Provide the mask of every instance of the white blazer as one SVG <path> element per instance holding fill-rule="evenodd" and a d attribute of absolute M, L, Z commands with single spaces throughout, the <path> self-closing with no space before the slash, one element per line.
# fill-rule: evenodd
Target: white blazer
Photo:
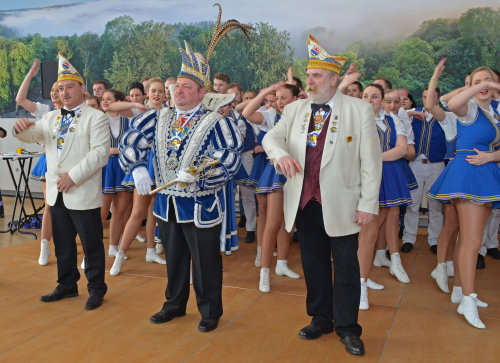
<path fill-rule="evenodd" d="M 59 159 L 57 149 L 57 134 L 56 125 L 60 110 L 55 110 L 47 113 L 30 128 L 16 135 L 18 139 L 24 142 L 35 142 L 44 141 L 47 160 L 46 185 L 46 201 L 51 207 L 55 204 L 58 193 L 57 187 L 58 175 L 67 173 L 76 185 L 63 194 L 64 205 L 69 209 L 80 210 L 94 209 L 102 206 L 102 167 L 107 163 L 110 146 L 110 135 L 108 119 L 104 113 L 88 106 L 84 103 L 81 107 L 81 115 L 77 122 L 71 121 Z"/>
<path fill-rule="evenodd" d="M 333 238 L 360 232 L 361 226 L 354 222 L 356 210 L 373 214 L 378 214 L 378 203 L 382 169 L 382 161 L 381 150 L 372 107 L 369 103 L 337 92 L 330 118 L 329 124 L 323 126 L 328 128 L 324 146 L 320 170 L 320 182 L 323 216 L 326 233 Z M 280 172 L 277 161 L 283 157 L 288 155 L 298 160 L 303 169 L 305 165 L 307 136 L 311 114 L 311 99 L 296 101 L 286 106 L 279 122 L 264 138 L 263 147 Z M 294 224 L 302 193 L 304 177 L 303 172 L 287 180 L 284 186 L 284 209 L 286 230 L 291 231 Z"/>

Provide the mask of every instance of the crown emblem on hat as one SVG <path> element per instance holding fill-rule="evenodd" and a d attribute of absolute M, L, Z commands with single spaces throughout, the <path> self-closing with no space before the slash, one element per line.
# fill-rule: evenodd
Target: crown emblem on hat
<path fill-rule="evenodd" d="M 58 75 L 57 82 L 65 80 L 73 80 L 78 82 L 84 85 L 84 81 L 80 74 L 62 54 L 60 51 L 58 54 Z"/>
<path fill-rule="evenodd" d="M 307 41 L 309 62 L 306 69 L 314 68 L 312 69 L 324 69 L 335 73 L 340 74 L 341 69 L 347 59 L 344 57 L 340 57 L 330 56 L 326 51 L 310 33 Z"/>
<path fill-rule="evenodd" d="M 224 34 L 227 37 L 228 32 L 235 29 L 240 29 L 250 42 L 248 31 L 255 29 L 247 24 L 242 24 L 236 20 L 232 19 L 227 21 L 221 26 L 220 24 L 222 11 L 220 4 L 217 3 L 213 5 L 219 8 L 218 20 L 205 57 L 198 52 L 193 51 L 188 42 L 184 40 L 186 50 L 179 48 L 182 58 L 182 65 L 178 78 L 189 78 L 195 82 L 203 88 L 209 89 L 213 86 L 210 81 L 210 69 L 208 62 L 215 47 Z"/>

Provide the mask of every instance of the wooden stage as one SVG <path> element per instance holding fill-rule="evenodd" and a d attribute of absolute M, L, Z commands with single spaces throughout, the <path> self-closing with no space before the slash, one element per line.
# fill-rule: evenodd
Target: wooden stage
<path fill-rule="evenodd" d="M 240 233 L 240 250 L 229 257 L 223 257 L 224 267 L 223 299 L 224 313 L 217 329 L 209 333 L 201 333 L 196 330 L 200 319 L 192 289 L 186 316 L 157 326 L 149 322 L 149 317 L 161 309 L 167 280 L 165 266 L 145 262 L 145 244 L 134 241 L 119 276 L 106 275 L 108 290 L 103 306 L 93 311 L 84 310 L 84 305 L 88 296 L 84 273 L 78 283 L 81 296 L 52 303 L 41 303 L 38 298 L 56 287 L 56 261 L 52 254 L 47 266 L 38 266 L 39 244 L 32 236 L 0 234 L 0 362 L 119 362 L 344 362 L 348 361 L 387 362 L 500 362 L 500 262 L 486 256 L 486 269 L 478 272 L 476 280 L 479 297 L 491 306 L 478 312 L 487 330 L 474 329 L 456 311 L 457 305 L 450 303 L 450 296 L 441 292 L 429 275 L 437 261 L 427 246 L 425 232 L 420 235 L 415 249 L 401 258 L 411 280 L 409 285 L 399 283 L 386 268 L 373 268 L 372 279 L 386 286 L 384 291 L 369 291 L 370 310 L 360 312 L 359 319 L 362 326 L 366 353 L 365 357 L 354 357 L 346 352 L 337 335 L 331 333 L 311 342 L 298 337 L 299 330 L 310 322 L 305 309 L 305 285 L 302 273 L 298 244 L 292 244 L 289 266 L 302 275 L 298 280 L 275 276 L 273 267 L 271 275 L 271 293 L 265 294 L 258 291 L 259 271 L 254 265 L 256 243 L 245 244 L 243 229 Z M 0 230 L 5 228 L 12 206 L 12 198 L 4 197 L 6 216 L 0 220 Z M 107 272 L 114 261 L 106 257 Z M 78 263 L 82 261 L 82 251 L 79 247 Z"/>

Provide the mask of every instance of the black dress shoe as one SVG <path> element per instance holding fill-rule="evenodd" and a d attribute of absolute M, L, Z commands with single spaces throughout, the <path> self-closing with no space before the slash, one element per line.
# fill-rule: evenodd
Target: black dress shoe
<path fill-rule="evenodd" d="M 321 335 L 325 334 L 332 333 L 334 329 L 333 325 L 331 326 L 326 326 L 328 327 L 312 324 L 309 325 L 301 329 L 299 333 L 299 337 L 300 337 L 311 340 L 319 338 Z"/>
<path fill-rule="evenodd" d="M 77 297 L 78 296 L 78 292 L 77 290 L 71 291 L 66 291 L 66 292 L 59 290 L 61 289 L 56 288 L 55 290 L 48 294 L 40 297 L 41 302 L 53 302 L 58 301 L 65 298 Z"/>
<path fill-rule="evenodd" d="M 219 320 L 220 319 L 201 319 L 200 324 L 199 322 L 198 330 L 201 332 L 209 332 L 217 328 Z"/>
<path fill-rule="evenodd" d="M 476 269 L 484 269 L 485 267 L 485 260 L 483 255 L 479 254 L 478 255 L 476 266 Z"/>
<path fill-rule="evenodd" d="M 403 244 L 401 248 L 401 252 L 407 253 L 410 252 L 413 248 L 414 247 L 412 243 L 406 242 L 404 243 Z"/>
<path fill-rule="evenodd" d="M 431 246 L 430 247 L 430 251 L 431 249 L 432 253 L 436 255 L 437 253 L 437 245 L 433 245 Z"/>
<path fill-rule="evenodd" d="M 85 305 L 85 309 L 89 310 L 93 310 L 101 306 L 103 301 L 103 296 L 98 295 L 94 293 L 90 293 L 90 295 Z"/>
<path fill-rule="evenodd" d="M 245 227 L 246 223 L 246 218 L 244 215 L 240 217 L 238 225 L 238 228 L 242 228 Z"/>
<path fill-rule="evenodd" d="M 158 324 L 164 323 L 169 321 L 176 317 L 181 317 L 186 315 L 186 313 L 184 312 L 178 313 L 172 312 L 165 310 L 161 310 L 161 311 L 157 313 L 150 317 L 150 321 L 153 323 Z"/>
<path fill-rule="evenodd" d="M 500 250 L 499 252 L 498 248 L 490 248 L 488 249 L 487 250 L 487 255 L 488 255 L 497 260 L 500 260 Z"/>
<path fill-rule="evenodd" d="M 247 235 L 245 241 L 247 243 L 251 243 L 255 241 L 255 231 L 247 231 Z"/>
<path fill-rule="evenodd" d="M 352 335 L 353 336 L 347 336 L 340 339 L 340 340 L 345 346 L 346 351 L 354 355 L 364 355 L 365 353 L 364 345 L 360 337 Z"/>

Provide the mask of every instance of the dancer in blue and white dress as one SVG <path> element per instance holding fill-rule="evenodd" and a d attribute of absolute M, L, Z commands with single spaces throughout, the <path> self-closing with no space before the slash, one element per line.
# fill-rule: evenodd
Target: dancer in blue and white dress
<path fill-rule="evenodd" d="M 266 217 L 261 240 L 261 254 L 259 291 L 270 292 L 269 272 L 273 253 L 277 241 L 278 258 L 277 256 L 276 275 L 283 275 L 293 278 L 299 278 L 299 275 L 290 269 L 287 264 L 291 238 L 291 234 L 286 231 L 284 225 L 283 196 L 283 189 L 286 179 L 282 174 L 277 174 L 274 166 L 268 160 L 257 184 L 256 193 L 259 206 L 259 213 L 265 213 Z M 283 111 L 286 105 L 298 99 L 300 91 L 298 87 L 280 82 L 262 90 L 257 97 L 251 100 L 243 111 L 243 116 L 249 121 L 260 126 L 263 131 L 269 131 L 279 120 L 279 116 Z M 266 96 L 276 93 L 276 105 L 277 109 L 271 108 L 261 112 L 257 110 Z M 258 225 L 258 229 L 263 227 Z"/>
<path fill-rule="evenodd" d="M 131 173 L 125 176 L 123 184 L 133 188 L 133 204 L 131 213 L 124 228 L 122 238 L 116 258 L 110 271 L 110 275 L 114 276 L 119 274 L 124 261 L 127 258 L 125 254 L 134 240 L 138 235 L 142 223 L 147 213 L 146 232 L 146 262 L 154 262 L 160 264 L 166 264 L 166 260 L 159 256 L 163 249 L 158 250 L 162 243 L 155 243 L 156 222 L 156 218 L 153 213 L 153 208 L 155 201 L 155 196 L 145 195 L 140 195 L 135 188 L 135 183 Z M 145 91 L 142 84 L 138 82 L 133 83 L 130 87 L 129 95 L 132 102 L 118 102 L 111 104 L 110 108 L 130 117 L 136 117 L 140 115 L 142 111 L 153 109 L 159 110 L 163 109 L 163 104 L 165 92 L 163 80 L 158 78 L 152 78 L 148 82 L 150 97 L 148 104 L 144 106 Z M 148 170 L 154 187 L 153 149 L 150 149 L 148 156 Z"/>
<path fill-rule="evenodd" d="M 384 90 L 380 85 L 372 84 L 364 88 L 362 99 L 372 104 L 377 126 L 382 154 L 383 165 L 382 170 L 382 178 L 379 195 L 379 213 L 372 222 L 362 227 L 359 236 L 358 258 L 360 266 L 361 295 L 359 308 L 366 311 L 369 307 L 367 289 L 367 281 L 374 257 L 374 249 L 379 229 L 384 225 L 387 242 L 391 256 L 390 274 L 395 275 L 400 282 L 409 283 L 410 281 L 402 265 L 398 247 L 398 226 L 399 206 L 411 204 L 411 198 L 407 182 L 398 160 L 406 155 L 408 149 L 406 135 L 401 122 L 394 114 L 387 114 L 382 108 L 384 96 Z M 390 218 L 391 213 L 396 218 Z"/>
<path fill-rule="evenodd" d="M 128 209 L 132 201 L 132 196 L 133 188 L 122 184 L 126 173 L 120 168 L 118 147 L 122 137 L 127 131 L 129 127 L 129 122 L 128 118 L 121 116 L 116 112 L 110 110 L 110 105 L 117 101 L 123 101 L 125 97 L 122 92 L 114 90 L 106 90 L 103 95 L 101 102 L 101 107 L 108 117 L 110 129 L 110 140 L 111 144 L 108 162 L 102 171 L 102 182 L 103 204 L 101 211 L 101 220 L 104 222 L 109 214 L 110 206 L 112 206 L 112 215 L 109 226 L 109 243 L 108 256 L 115 257 L 118 251 L 118 246 L 124 227 L 124 219 Z"/>
<path fill-rule="evenodd" d="M 16 102 L 27 111 L 31 113 L 38 121 L 44 114 L 55 109 L 59 109 L 64 106 L 59 96 L 59 92 L 57 86 L 57 82 L 53 83 L 50 94 L 53 105 L 42 104 L 38 102 L 33 102 L 27 98 L 29 87 L 33 78 L 35 77 L 39 69 L 39 60 L 35 59 L 32 66 L 25 77 L 16 97 Z M 42 219 L 41 236 L 41 248 L 38 263 L 43 266 L 48 264 L 48 258 L 51 254 L 49 246 L 49 242 L 52 236 L 52 224 L 50 211 L 50 207 L 46 202 Z M 30 178 L 36 180 L 41 181 L 43 185 L 44 201 L 46 188 L 45 179 L 45 174 L 47 170 L 46 157 L 44 152 L 30 173 Z"/>
<path fill-rule="evenodd" d="M 452 300 L 461 300 L 458 310 L 473 327 L 484 329 L 485 325 L 480 320 L 477 309 L 477 296 L 474 283 L 477 257 L 482 241 L 483 230 L 492 207 L 500 207 L 500 169 L 496 163 L 500 158 L 500 151 L 496 151 L 500 146 L 499 114 L 491 106 L 494 90 L 500 90 L 500 83 L 494 82 L 493 74 L 488 67 L 480 67 L 471 73 L 471 86 L 458 93 L 449 101 L 448 108 L 458 116 L 456 156 L 446 167 L 427 194 L 428 198 L 444 202 L 451 201 L 456 207 L 460 229 L 459 240 L 457 247 L 457 259 L 455 263 L 455 279 L 459 278 L 462 291 L 453 291 Z"/>

